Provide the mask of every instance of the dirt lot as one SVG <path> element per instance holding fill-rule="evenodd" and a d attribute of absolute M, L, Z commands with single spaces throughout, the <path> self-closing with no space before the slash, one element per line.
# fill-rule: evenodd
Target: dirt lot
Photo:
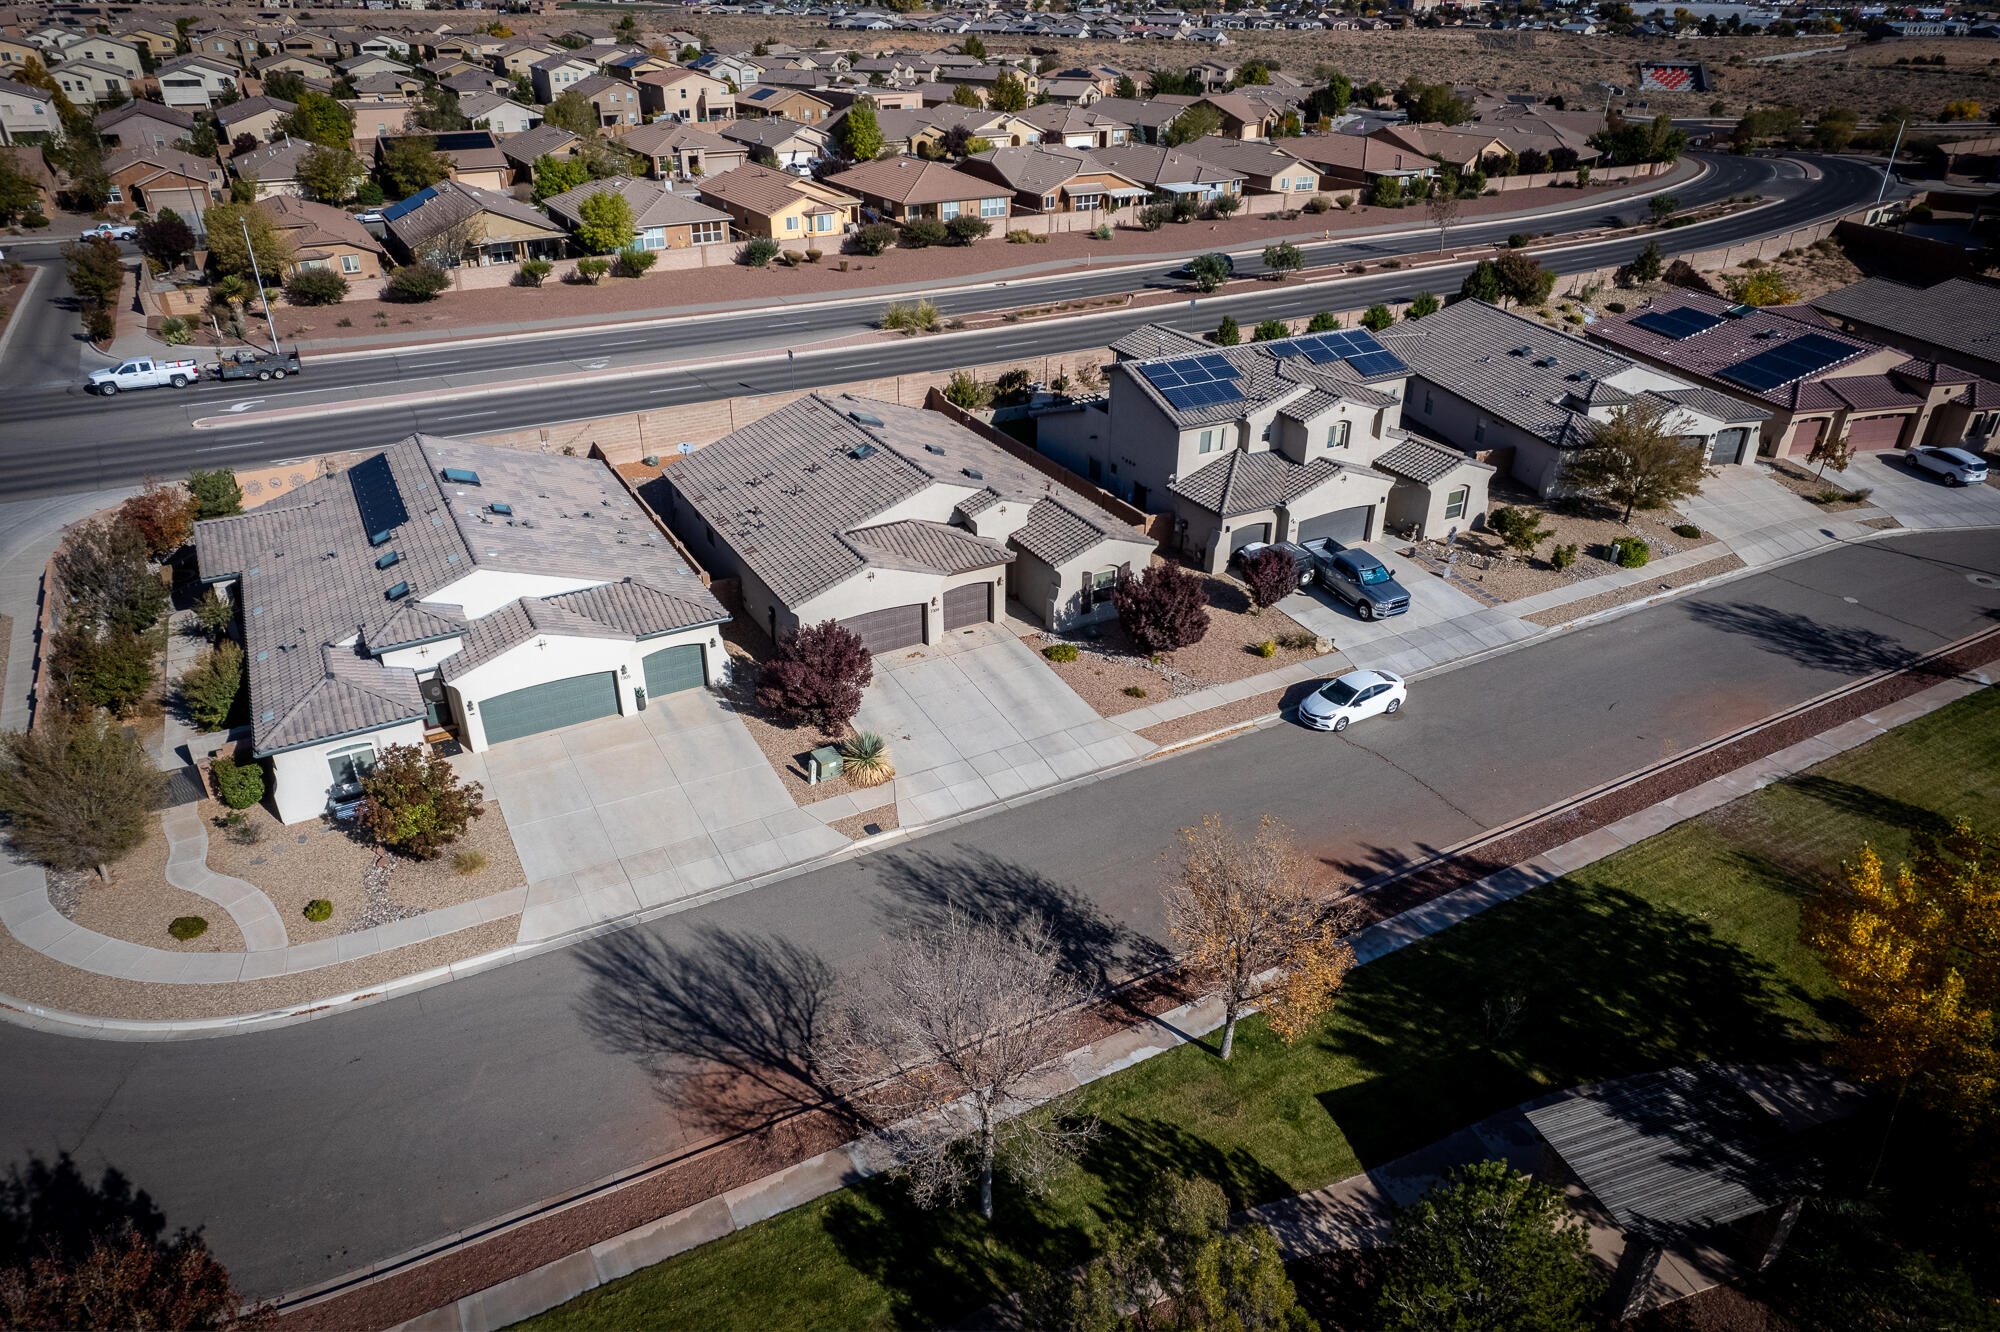
<path fill-rule="evenodd" d="M 1230 578 L 1205 576 L 1210 628 L 1200 643 L 1165 654 L 1156 663 L 1137 649 L 1114 618 L 1096 626 L 1097 636 L 1041 634 L 1027 641 L 1038 650 L 1059 642 L 1074 643 L 1080 650 L 1075 662 L 1048 662 L 1053 670 L 1102 716 L 1112 716 L 1167 698 L 1249 677 L 1316 654 L 1316 648 L 1277 648 L 1274 657 L 1262 657 L 1255 645 L 1309 632 L 1274 607 L 1255 612 L 1242 586 Z"/>
<path fill-rule="evenodd" d="M 1510 506 L 1532 511 L 1553 534 L 1538 544 L 1532 557 L 1524 557 L 1506 549 L 1497 536 L 1485 530 L 1461 534 L 1455 573 L 1500 601 L 1511 601 L 1616 571 L 1619 567 L 1608 558 L 1608 542 L 1620 537 L 1637 536 L 1649 543 L 1653 560 L 1715 543 L 1709 532 L 1690 539 L 1670 530 L 1686 520 L 1673 510 L 1636 511 L 1628 524 L 1616 508 L 1590 501 L 1570 501 L 1559 505 L 1537 499 L 1529 491 L 1508 482 L 1493 485 L 1488 512 Z M 1577 546 L 1577 559 L 1569 569 L 1557 570 L 1550 561 L 1554 548 L 1566 545 Z M 1446 551 L 1444 543 L 1433 539 L 1417 546 L 1418 557 L 1430 563 L 1441 563 Z"/>

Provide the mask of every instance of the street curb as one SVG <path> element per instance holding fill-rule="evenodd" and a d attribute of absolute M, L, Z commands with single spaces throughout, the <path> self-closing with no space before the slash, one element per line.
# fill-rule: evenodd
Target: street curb
<path fill-rule="evenodd" d="M 29 281 L 24 286 L 22 293 L 7 321 L 4 330 L 0 330 L 0 365 L 4 365 L 6 356 L 17 331 L 24 321 L 21 317 L 23 311 L 33 298 L 36 288 L 48 270 L 44 265 L 36 264 L 31 266 Z"/>

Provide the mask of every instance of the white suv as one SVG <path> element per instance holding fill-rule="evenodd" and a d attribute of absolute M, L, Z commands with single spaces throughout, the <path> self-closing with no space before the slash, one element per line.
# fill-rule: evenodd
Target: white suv
<path fill-rule="evenodd" d="M 1940 475 L 1948 485 L 1962 486 L 1983 484 L 1987 477 L 1987 464 L 1983 458 L 1967 450 L 1954 447 L 1916 446 L 1908 451 L 1910 461 L 1914 466 Z"/>

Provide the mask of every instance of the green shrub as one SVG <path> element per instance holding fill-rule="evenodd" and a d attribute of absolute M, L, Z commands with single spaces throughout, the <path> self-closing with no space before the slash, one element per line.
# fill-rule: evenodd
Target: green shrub
<path fill-rule="evenodd" d="M 933 303 L 927 300 L 920 300 L 912 303 L 894 302 L 885 308 L 880 320 L 881 326 L 885 329 L 910 333 L 936 332 L 942 325 L 941 313 Z"/>
<path fill-rule="evenodd" d="M 184 916 L 173 919 L 169 924 L 168 931 L 173 938 L 180 941 L 190 941 L 202 935 L 209 926 L 205 918 L 197 916 Z"/>
<path fill-rule="evenodd" d="M 1028 231 L 1021 229 L 1011 229 L 1006 234 L 1005 240 L 1011 244 L 1031 244 L 1035 238 Z"/>
<path fill-rule="evenodd" d="M 1321 195 L 1310 199 L 1304 206 L 1304 211 L 1311 214 L 1322 214 L 1331 210 L 1333 206 L 1332 201 L 1326 196 Z"/>
<path fill-rule="evenodd" d="M 657 252 L 637 247 L 632 247 L 620 251 L 617 257 L 618 267 L 625 276 L 635 278 L 643 277 L 657 262 L 658 256 Z"/>
<path fill-rule="evenodd" d="M 961 216 L 952 219 L 944 225 L 950 243 L 956 245 L 967 245 L 990 234 L 992 227 L 991 223 L 975 216 Z"/>
<path fill-rule="evenodd" d="M 234 515 L 242 511 L 243 491 L 233 471 L 222 468 L 210 470 L 196 469 L 191 472 L 187 485 L 196 505 L 196 517 L 200 519 Z"/>
<path fill-rule="evenodd" d="M 307 307 L 337 304 L 347 297 L 350 285 L 342 275 L 325 269 L 303 270 L 294 273 L 284 286 L 285 300 L 295 306 Z"/>
<path fill-rule="evenodd" d="M 162 340 L 172 346 L 187 345 L 193 341 L 193 331 L 188 320 L 175 316 L 170 316 L 162 320 L 159 331 Z"/>
<path fill-rule="evenodd" d="M 1605 307 L 1608 312 L 1615 314 L 1621 314 L 1625 312 L 1627 308 L 1625 302 L 1614 301 L 1607 302 Z"/>
<path fill-rule="evenodd" d="M 453 859 L 453 872 L 462 877 L 468 877 L 477 873 L 484 869 L 487 863 L 487 858 L 482 852 L 475 850 L 457 852 Z"/>
<path fill-rule="evenodd" d="M 1126 686 L 1122 692 L 1127 696 L 1134 698 L 1144 698 L 1148 696 L 1148 690 L 1140 686 Z"/>
<path fill-rule="evenodd" d="M 1674 525 L 1670 530 L 1677 536 L 1690 540 L 1695 540 L 1701 538 L 1702 530 L 1696 525 L 1683 523 Z"/>
<path fill-rule="evenodd" d="M 1091 233 L 1094 238 L 1100 241 L 1110 241 L 1115 236 L 1112 227 L 1107 223 L 1098 225 Z"/>
<path fill-rule="evenodd" d="M 945 224 L 934 219 L 918 218 L 904 223 L 899 231 L 898 244 L 901 248 L 925 248 L 944 244 L 952 236 Z"/>
<path fill-rule="evenodd" d="M 1534 238 L 1532 233 L 1518 232 L 1509 235 L 1507 242 L 1508 248 L 1523 248 L 1529 245 Z"/>
<path fill-rule="evenodd" d="M 1290 650 L 1310 650 L 1318 647 L 1318 636 L 1310 631 L 1301 631 L 1281 635 L 1276 642 L 1280 647 Z"/>
<path fill-rule="evenodd" d="M 857 253 L 868 256 L 879 256 L 897 239 L 897 229 L 890 223 L 873 223 L 860 227 L 850 238 L 851 245 Z"/>
<path fill-rule="evenodd" d="M 1572 543 L 1555 546 L 1551 552 L 1550 559 L 1552 567 L 1558 571 L 1566 570 L 1575 564 L 1579 553 L 1578 546 Z"/>
<path fill-rule="evenodd" d="M 1636 537 L 1623 537 L 1613 540 L 1609 545 L 1609 554 L 1612 562 L 1623 568 L 1633 569 L 1644 567 L 1650 560 L 1650 547 L 1643 539 Z"/>
<path fill-rule="evenodd" d="M 858 732 L 841 745 L 839 752 L 842 760 L 842 772 L 853 784 L 869 789 L 883 784 L 895 777 L 895 767 L 890 757 L 886 741 L 879 734 L 864 731 Z"/>
<path fill-rule="evenodd" d="M 610 271 L 612 264 L 611 260 L 601 257 L 587 257 L 578 260 L 573 271 L 578 280 L 593 285 L 598 284 Z"/>
<path fill-rule="evenodd" d="M 442 269 L 429 264 L 419 263 L 397 269 L 386 285 L 386 293 L 398 301 L 421 302 L 433 299 L 452 285 L 452 278 Z"/>
<path fill-rule="evenodd" d="M 1046 647 L 1042 650 L 1045 657 L 1052 662 L 1063 663 L 1075 662 L 1079 656 L 1078 646 L 1072 643 L 1057 643 Z"/>
<path fill-rule="evenodd" d="M 481 784 L 462 782 L 446 758 L 415 745 L 390 745 L 361 779 L 362 797 L 356 818 L 360 830 L 402 855 L 421 860 L 434 859 L 484 813 Z"/>
<path fill-rule="evenodd" d="M 242 686 L 244 677 L 244 652 L 236 642 L 225 639 L 204 654 L 184 672 L 179 685 L 180 700 L 190 720 L 203 732 L 214 732 L 224 727 Z"/>
<path fill-rule="evenodd" d="M 307 903 L 303 911 L 303 915 L 306 920 L 316 923 L 320 923 L 330 919 L 333 911 L 333 905 L 329 899 L 313 899 Z"/>
<path fill-rule="evenodd" d="M 520 285 L 539 288 L 553 271 L 554 266 L 552 262 L 544 259 L 530 259 L 522 262 L 517 268 L 516 279 Z"/>
<path fill-rule="evenodd" d="M 775 239 L 768 237 L 755 237 L 747 241 L 739 253 L 739 261 L 748 267 L 767 267 L 779 253 L 781 248 Z"/>
<path fill-rule="evenodd" d="M 87 307 L 82 314 L 89 339 L 96 344 L 109 344 L 115 335 L 115 316 L 110 309 L 95 305 Z"/>
<path fill-rule="evenodd" d="M 217 757 L 210 765 L 220 799 L 229 809 L 242 810 L 261 801 L 265 793 L 265 781 L 262 765 L 254 761 L 240 764 L 226 757 Z"/>
<path fill-rule="evenodd" d="M 1277 643 L 1273 640 L 1266 640 L 1253 646 L 1253 651 L 1260 657 L 1268 659 L 1275 657 L 1277 650 Z"/>

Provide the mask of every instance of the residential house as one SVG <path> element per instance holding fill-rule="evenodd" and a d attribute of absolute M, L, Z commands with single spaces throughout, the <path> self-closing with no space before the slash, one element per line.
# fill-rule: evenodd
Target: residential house
<path fill-rule="evenodd" d="M 1185 148 L 1170 148 L 1140 144 L 1128 144 L 1118 148 L 1088 150 L 1092 164 L 1143 184 L 1155 192 L 1205 202 L 1226 195 L 1241 195 L 1244 183 L 1243 173 L 1210 162 Z"/>
<path fill-rule="evenodd" d="M 328 89 L 339 76 L 339 71 L 334 65 L 311 56 L 281 53 L 269 57 L 251 61 L 250 71 L 260 79 L 267 79 L 276 74 L 292 74 L 304 79 L 311 85 Z"/>
<path fill-rule="evenodd" d="M 296 104 L 282 99 L 261 95 L 243 99 L 217 110 L 215 116 L 225 141 L 232 143 L 245 133 L 262 142 L 269 143 L 282 134 L 284 122 L 296 109 Z"/>
<path fill-rule="evenodd" d="M 856 195 L 879 218 L 898 222 L 921 218 L 949 222 L 961 216 L 979 218 L 1004 231 L 1013 191 L 983 176 L 959 170 L 943 162 L 898 156 L 862 162 L 849 169 L 826 177 L 826 184 Z"/>
<path fill-rule="evenodd" d="M 476 66 L 441 80 L 442 86 L 462 96 L 480 93 L 511 95 L 515 86 L 511 78 Z"/>
<path fill-rule="evenodd" d="M 169 59 L 176 54 L 179 48 L 178 35 L 171 25 L 148 25 L 129 27 L 119 34 L 120 38 L 136 47 L 145 49 L 155 58 L 161 60 Z"/>
<path fill-rule="evenodd" d="M 1188 66 L 1187 73 L 1198 81 L 1204 92 L 1225 92 L 1233 85 L 1240 70 L 1236 63 L 1213 60 L 1203 60 Z"/>
<path fill-rule="evenodd" d="M 1604 316 L 1588 331 L 1593 340 L 1691 381 L 1772 410 L 1772 420 L 1759 445 L 1765 456 L 1805 457 L 1821 438 L 1844 438 L 1853 452 L 1907 447 L 1921 443 L 1957 443 L 1963 432 L 1963 414 L 1938 410 L 1967 395 L 1990 402 L 2000 390 L 1971 372 L 1910 358 L 1906 352 L 1850 334 L 1834 334 L 1813 307 L 1746 307 L 1698 292 L 1676 291 L 1623 314 Z"/>
<path fill-rule="evenodd" d="M 516 263 L 524 259 L 560 259 L 567 245 L 564 231 L 533 206 L 498 191 L 447 179 L 382 210 L 391 252 L 406 263 L 421 259 L 444 267 L 481 266 Z"/>
<path fill-rule="evenodd" d="M 344 209 L 291 196 L 281 195 L 259 199 L 257 206 L 271 221 L 273 228 L 289 241 L 293 257 L 283 276 L 302 271 L 331 271 L 353 281 L 381 278 L 388 268 L 386 247 Z"/>
<path fill-rule="evenodd" d="M 1004 76 L 1011 76 L 1022 83 L 1032 104 L 1040 90 L 1042 80 L 1033 72 L 1006 65 L 976 65 L 961 67 L 942 67 L 935 72 L 934 81 L 951 87 L 968 86 L 979 94 L 983 103 L 988 102 L 991 89 Z"/>
<path fill-rule="evenodd" d="M 679 460 L 647 488 L 654 507 L 708 569 L 740 581 L 745 617 L 773 636 L 830 620 L 839 621 L 877 654 L 937 641 L 946 633 L 1000 618 L 1010 593 L 1050 625 L 1064 628 L 1107 613 L 1096 588 L 1147 562 L 1154 544 L 1079 486 L 1059 485 L 1039 462 L 995 431 L 979 429 L 952 413 L 816 392 L 793 402 Z"/>
<path fill-rule="evenodd" d="M 288 134 L 273 142 L 230 157 L 229 168 L 239 178 L 254 182 L 257 199 L 277 195 L 298 195 L 301 191 L 298 181 L 300 163 L 318 146 L 307 140 L 292 138 Z M 357 176 L 356 185 L 362 180 Z"/>
<path fill-rule="evenodd" d="M 745 117 L 777 117 L 808 125 L 822 125 L 833 109 L 829 102 L 801 89 L 786 87 L 768 83 L 761 83 L 735 97 L 737 113 Z"/>
<path fill-rule="evenodd" d="M 1172 125 L 1197 99 L 1191 96 L 1170 95 L 1151 98 L 1128 99 L 1107 97 L 1094 104 L 1093 111 L 1130 125 L 1129 139 L 1133 142 L 1158 145 L 1163 144 Z"/>
<path fill-rule="evenodd" d="M 39 145 L 29 143 L 0 146 L 0 162 L 28 181 L 36 196 L 35 210 L 52 219 L 55 212 L 55 197 L 60 184 L 47 163 Z"/>
<path fill-rule="evenodd" d="M 62 139 L 62 128 L 53 93 L 7 78 L 0 78 L 0 140 L 9 143 L 52 143 Z"/>
<path fill-rule="evenodd" d="M 170 147 L 189 135 L 195 124 L 194 116 L 157 102 L 140 100 L 128 102 L 100 113 L 93 120 L 99 134 L 108 148 Z"/>
<path fill-rule="evenodd" d="M 531 129 L 502 140 L 498 146 L 511 171 L 510 184 L 532 184 L 534 164 L 544 156 L 564 160 L 575 157 L 584 141 L 575 133 L 544 123 Z"/>
<path fill-rule="evenodd" d="M 204 159 L 172 147 L 156 148 L 149 145 L 115 152 L 104 161 L 111 188 L 107 211 L 122 218 L 140 210 L 155 213 L 170 206 L 196 227 L 210 202 L 220 201 L 228 191 L 222 167 L 212 159 Z"/>
<path fill-rule="evenodd" d="M 378 140 L 407 134 L 416 128 L 416 116 L 420 108 L 415 102 L 404 100 L 387 100 L 375 101 L 345 100 L 341 103 L 354 114 L 354 140 L 359 153 L 373 158 Z"/>
<path fill-rule="evenodd" d="M 1289 151 L 1271 144 L 1208 136 L 1185 145 L 1183 149 L 1214 165 L 1242 176 L 1246 193 L 1284 195 L 1295 205 L 1320 191 L 1321 179 L 1318 170 Z M 1282 140 L 1287 145 L 1294 141 Z"/>
<path fill-rule="evenodd" d="M 1337 133 L 1313 135 L 1285 140 L 1285 150 L 1321 172 L 1324 188 L 1356 187 L 1370 189 L 1385 177 L 1405 184 L 1434 175 L 1438 165 L 1418 152 L 1365 136 Z"/>
<path fill-rule="evenodd" d="M 754 155 L 761 150 L 770 152 L 780 167 L 789 169 L 802 167 L 810 168 L 831 154 L 829 135 L 822 129 L 781 118 L 733 120 L 718 130 L 720 137 L 742 145 Z"/>
<path fill-rule="evenodd" d="M 514 180 L 514 169 L 497 136 L 486 129 L 420 133 L 411 137 L 427 140 L 449 163 L 451 180 L 486 190 L 505 190 Z M 375 154 L 377 165 L 382 162 L 390 148 L 401 137 L 392 135 L 376 139 Z"/>
<path fill-rule="evenodd" d="M 223 59 L 203 54 L 189 54 L 161 64 L 156 73 L 162 103 L 175 108 L 209 108 L 240 89 L 241 70 Z"/>
<path fill-rule="evenodd" d="M 1400 426 L 1405 365 L 1355 347 L 1297 338 L 1224 349 L 1162 325 L 1149 325 L 1115 341 L 1105 397 L 1057 409 L 1038 417 L 1038 450 L 1151 513 L 1173 513 L 1177 551 L 1200 568 L 1219 573 L 1241 547 L 1254 541 L 1331 539 L 1348 544 L 1383 539 L 1393 509 L 1423 522 L 1450 512 L 1454 522 L 1483 511 L 1491 468 L 1463 456 L 1442 457 Z M 1434 522 L 1426 534 L 1443 535 Z"/>
<path fill-rule="evenodd" d="M 120 69 L 80 60 L 67 60 L 50 71 L 61 92 L 74 104 L 81 106 L 131 99 L 134 91 L 132 78 Z"/>
<path fill-rule="evenodd" d="M 536 102 L 545 106 L 575 85 L 586 79 L 599 77 L 596 62 L 573 52 L 564 51 L 537 61 L 528 68 Z"/>
<path fill-rule="evenodd" d="M 415 77 L 403 63 L 383 55 L 361 55 L 337 62 L 336 70 L 350 82 L 376 76 Z"/>
<path fill-rule="evenodd" d="M 574 83 L 570 89 L 587 99 L 596 110 L 600 126 L 620 135 L 643 122 L 639 91 L 635 86 L 598 74 Z"/>
<path fill-rule="evenodd" d="M 1013 192 L 1013 211 L 1053 213 L 1118 208 L 1147 200 L 1152 192 L 1144 183 L 1097 165 L 1086 151 L 1042 144 L 997 148 L 968 158 L 959 169 L 1001 184 Z"/>
<path fill-rule="evenodd" d="M 1549 328 L 1536 321 L 1476 300 L 1462 300 L 1425 318 L 1396 325 L 1376 335 L 1383 346 L 1411 366 L 1404 424 L 1469 454 L 1488 457 L 1521 484 L 1543 497 L 1562 493 L 1565 458 L 1591 443 L 1596 426 L 1641 402 L 1660 412 L 1673 432 L 1699 444 L 1712 464 L 1749 464 L 1773 412 Z"/>
<path fill-rule="evenodd" d="M 0 32 L 0 77 L 15 77 L 25 66 L 31 57 L 46 67 L 45 55 L 39 48 Z"/>
<path fill-rule="evenodd" d="M 729 243 L 731 215 L 697 201 L 693 196 L 675 193 L 667 182 L 618 176 L 597 180 L 545 200 L 543 206 L 549 216 L 574 233 L 580 226 L 582 204 L 599 193 L 615 193 L 624 198 L 633 211 L 635 231 L 633 247 L 653 251 Z"/>
<path fill-rule="evenodd" d="M 1951 362 L 1982 376 L 2000 381 L 2000 286 L 1980 279 L 1956 278 L 1922 287 L 1884 278 L 1868 278 L 1808 302 L 1837 329 L 1905 350 L 1913 357 Z"/>
<path fill-rule="evenodd" d="M 673 61 L 646 50 L 642 49 L 623 53 L 601 63 L 600 68 L 604 74 L 629 84 L 636 83 L 640 76 L 649 72 L 668 71 L 679 68 Z"/>
<path fill-rule="evenodd" d="M 459 102 L 460 110 L 474 128 L 485 129 L 503 138 L 524 132 L 542 123 L 542 112 L 537 108 L 526 106 L 500 94 L 481 92 L 462 95 Z"/>
<path fill-rule="evenodd" d="M 603 462 L 415 434 L 342 471 L 318 477 L 243 514 L 198 523 L 194 539 L 201 579 L 238 603 L 244 634 L 253 755 L 271 765 L 273 806 L 282 822 L 299 823 L 359 794 L 360 780 L 390 745 L 423 746 L 430 735 L 450 736 L 474 753 L 513 739 L 639 709 L 644 698 L 709 684 L 726 669 L 717 628 L 729 615 Z"/>
<path fill-rule="evenodd" d="M 740 91 L 748 88 L 758 82 L 762 74 L 762 68 L 747 56 L 727 55 L 709 51 L 692 63 L 692 68 L 733 85 Z"/>
<path fill-rule="evenodd" d="M 1131 140 L 1131 126 L 1125 122 L 1091 109 L 1070 105 L 1050 103 L 1031 107 L 1020 113 L 1020 118 L 1041 130 L 1041 142 L 1077 148 L 1108 148 L 1122 146 Z"/>
<path fill-rule="evenodd" d="M 665 70 L 642 73 L 636 80 L 643 111 L 647 119 L 666 118 L 687 122 L 733 119 L 736 115 L 735 96 L 723 80 L 699 71 L 675 67 Z"/>
<path fill-rule="evenodd" d="M 1219 133 L 1222 137 L 1240 140 L 1266 140 L 1282 117 L 1283 111 L 1238 93 L 1210 93 L 1199 99 L 1199 104 L 1207 105 L 1217 111 L 1221 119 Z"/>
<path fill-rule="evenodd" d="M 81 40 L 66 48 L 62 54 L 62 64 L 66 66 L 75 62 L 86 62 L 120 72 L 128 86 L 141 80 L 146 75 L 139 47 L 130 41 L 97 34 L 88 34 Z"/>
<path fill-rule="evenodd" d="M 708 176 L 733 170 L 749 161 L 749 150 L 747 146 L 722 137 L 696 124 L 663 120 L 636 128 L 621 138 L 619 146 L 646 159 L 648 174 L 656 178 Z"/>
<path fill-rule="evenodd" d="M 855 196 L 813 180 L 747 163 L 733 170 L 704 178 L 699 188 L 702 201 L 726 211 L 742 234 L 799 242 L 806 248 L 837 246 L 847 227 L 855 223 L 861 201 Z"/>
<path fill-rule="evenodd" d="M 532 69 L 535 63 L 566 52 L 555 43 L 534 39 L 509 39 L 492 58 L 495 70 L 511 78 L 526 76 L 532 80 Z"/>

